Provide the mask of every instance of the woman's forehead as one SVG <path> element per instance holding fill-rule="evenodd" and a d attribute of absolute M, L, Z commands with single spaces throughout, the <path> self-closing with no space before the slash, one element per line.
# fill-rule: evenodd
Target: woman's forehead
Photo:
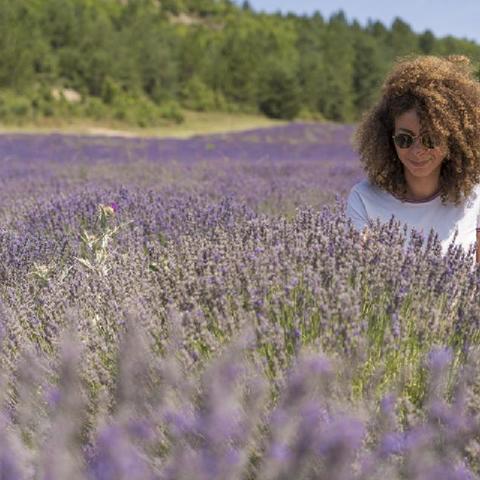
<path fill-rule="evenodd" d="M 415 109 L 410 109 L 398 115 L 394 118 L 395 128 L 403 128 L 415 131 L 420 129 L 422 125 L 421 119 L 418 113 Z"/>

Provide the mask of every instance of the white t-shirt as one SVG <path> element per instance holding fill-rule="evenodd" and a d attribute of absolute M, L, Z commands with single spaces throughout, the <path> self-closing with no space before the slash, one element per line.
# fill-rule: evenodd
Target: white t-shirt
<path fill-rule="evenodd" d="M 402 201 L 376 186 L 371 184 L 367 179 L 354 185 L 348 197 L 346 213 L 357 229 L 361 230 L 371 222 L 379 219 L 381 223 L 390 221 L 392 217 L 408 225 L 409 228 L 421 232 L 426 236 L 433 230 L 438 234 L 444 253 L 454 238 L 455 231 L 459 230 L 455 243 L 461 245 L 468 250 L 476 241 L 476 231 L 480 226 L 480 185 L 476 186 L 473 193 L 468 199 L 458 206 L 451 203 L 442 204 L 440 195 L 426 201 L 416 202 Z"/>

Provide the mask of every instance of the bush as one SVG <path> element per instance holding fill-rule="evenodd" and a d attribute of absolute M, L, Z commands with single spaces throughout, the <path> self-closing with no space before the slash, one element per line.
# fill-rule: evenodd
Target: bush
<path fill-rule="evenodd" d="M 18 122 L 30 118 L 32 114 L 32 108 L 31 101 L 26 97 L 10 91 L 2 91 L 0 94 L 0 119 L 4 121 L 11 121 Z"/>
<path fill-rule="evenodd" d="M 63 106 L 52 97 L 51 91 L 49 87 L 45 85 L 40 85 L 33 89 L 29 96 L 32 108 L 32 112 L 34 117 L 51 117 L 56 116 L 63 113 Z"/>
<path fill-rule="evenodd" d="M 172 100 L 163 104 L 160 108 L 161 118 L 168 120 L 172 120 L 178 124 L 184 122 L 184 117 L 180 108 L 179 104 L 175 101 Z"/>
<path fill-rule="evenodd" d="M 123 93 L 119 84 L 109 77 L 104 80 L 102 87 L 101 97 L 103 102 L 110 105 L 114 103 L 117 98 Z"/>
<path fill-rule="evenodd" d="M 189 109 L 197 111 L 205 111 L 214 110 L 217 106 L 216 98 L 215 94 L 198 76 L 194 75 L 184 86 L 181 92 L 182 101 L 182 105 Z"/>
<path fill-rule="evenodd" d="M 275 66 L 272 68 L 266 68 L 262 76 L 258 96 L 258 106 L 261 112 L 272 118 L 291 120 L 297 116 L 301 108 L 300 90 L 298 82 L 294 74 L 288 71 L 283 66 Z"/>
<path fill-rule="evenodd" d="M 177 123 L 181 123 L 184 120 L 178 103 L 174 101 L 170 101 L 158 106 L 147 97 L 140 93 L 136 92 L 135 93 L 123 92 L 117 88 L 113 96 L 111 105 L 113 118 L 142 127 L 158 125 L 162 119 L 173 120 Z"/>
<path fill-rule="evenodd" d="M 142 98 L 126 93 L 118 94 L 114 97 L 112 106 L 113 110 L 113 115 L 115 119 L 128 122 L 128 123 L 141 124 L 140 126 L 144 126 L 147 120 L 144 116 L 148 108 L 142 103 L 144 102 Z M 144 115 L 139 114 L 139 109 L 142 109 Z"/>
<path fill-rule="evenodd" d="M 161 105 L 157 105 L 144 95 L 140 93 L 124 92 L 114 81 L 106 80 L 102 93 L 102 97 L 90 96 L 84 96 L 80 103 L 71 103 L 63 99 L 55 100 L 48 89 L 43 87 L 37 87 L 27 94 L 20 95 L 7 90 L 0 92 L 0 120 L 9 123 L 19 123 L 47 117 L 62 118 L 73 118 L 77 117 L 96 120 L 117 120 L 130 124 L 142 127 L 158 125 L 164 120 L 180 123 L 184 120 L 179 104 L 175 101 L 169 101 Z"/>
<path fill-rule="evenodd" d="M 325 121 L 325 117 L 319 112 L 317 111 L 313 111 L 308 108 L 304 107 L 302 107 L 297 116 L 298 119 L 306 120 L 311 121 Z"/>
<path fill-rule="evenodd" d="M 84 104 L 83 108 L 83 112 L 85 116 L 90 117 L 96 120 L 99 120 L 107 117 L 108 109 L 106 105 L 102 102 L 100 98 L 94 97 L 87 97 Z"/>

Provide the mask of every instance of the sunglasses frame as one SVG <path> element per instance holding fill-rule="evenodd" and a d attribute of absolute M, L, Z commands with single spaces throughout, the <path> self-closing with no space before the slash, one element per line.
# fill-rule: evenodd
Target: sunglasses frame
<path fill-rule="evenodd" d="M 430 150 L 434 149 L 438 146 L 432 139 L 430 135 L 425 133 L 414 136 L 406 132 L 401 132 L 391 136 L 396 146 L 401 149 L 407 149 L 412 147 L 415 143 L 417 139 L 420 139 L 421 145 L 425 148 Z M 397 143 L 396 138 L 401 135 L 409 137 L 411 139 L 411 143 L 407 146 L 401 146 Z"/>

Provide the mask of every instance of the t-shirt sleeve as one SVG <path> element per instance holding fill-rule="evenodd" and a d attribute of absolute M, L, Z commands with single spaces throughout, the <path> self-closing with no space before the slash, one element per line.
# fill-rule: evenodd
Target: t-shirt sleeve
<path fill-rule="evenodd" d="M 360 194 L 354 187 L 351 191 L 348 197 L 347 202 L 346 211 L 346 215 L 352 220 L 353 224 L 357 230 L 361 230 L 368 225 L 369 221 L 365 206 Z"/>

